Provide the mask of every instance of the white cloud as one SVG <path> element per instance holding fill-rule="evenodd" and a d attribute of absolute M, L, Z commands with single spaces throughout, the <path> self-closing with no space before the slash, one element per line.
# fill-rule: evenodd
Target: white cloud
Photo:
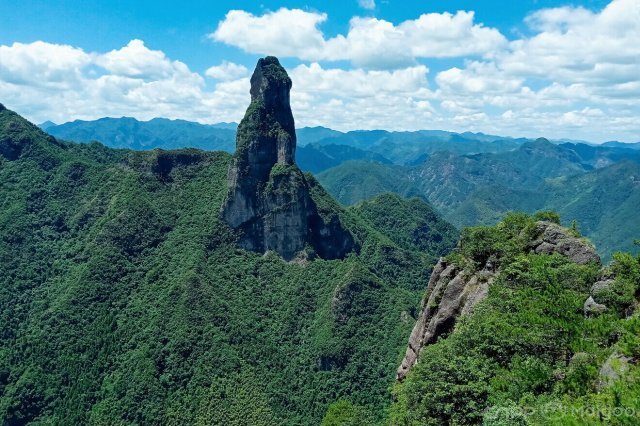
<path fill-rule="evenodd" d="M 319 27 L 328 18 L 322 13 L 283 9 L 257 16 L 241 11 L 230 11 L 211 37 L 247 51 L 297 57 L 303 63 L 288 69 L 293 82 L 292 103 L 297 125 L 322 125 L 342 130 L 383 128 L 391 130 L 436 128 L 524 136 L 570 137 L 591 140 L 619 139 L 640 140 L 640 4 L 635 0 L 614 0 L 601 11 L 565 7 L 539 10 L 525 19 L 532 35 L 507 42 L 498 31 L 474 23 L 474 12 L 427 14 L 396 24 L 376 18 L 352 17 L 347 33 L 327 39 Z M 108 52 L 87 52 L 76 47 L 39 42 L 0 46 L 0 101 L 35 121 L 83 119 L 128 115 L 143 119 L 159 116 L 209 122 L 240 120 L 249 101 L 249 70 L 245 65 L 222 61 L 201 74 L 134 39 L 126 45 Z M 460 55 L 464 60 L 456 66 L 437 72 L 430 86 L 429 69 L 421 58 L 439 58 Z M 330 61 L 350 60 L 352 68 Z"/>
<path fill-rule="evenodd" d="M 434 95 L 429 89 L 427 80 L 428 68 L 422 65 L 393 71 L 325 69 L 316 62 L 309 65 L 300 65 L 289 71 L 293 81 L 292 104 L 297 125 L 310 126 L 331 124 L 332 127 L 340 130 L 361 129 L 378 129 L 382 128 L 395 130 L 424 128 L 434 111 L 429 101 Z"/>
<path fill-rule="evenodd" d="M 0 45 L 0 79 L 6 83 L 27 84 L 34 86 L 69 87 L 72 83 L 80 78 L 82 68 L 91 62 L 91 57 L 81 49 L 66 45 L 51 44 L 39 41 L 30 44 L 14 43 L 10 46 Z"/>
<path fill-rule="evenodd" d="M 553 136 L 578 137 L 589 139 L 620 138 L 639 139 L 640 125 L 632 126 L 626 119 L 617 120 L 640 112 L 640 4 L 635 0 L 614 0 L 599 13 L 580 8 L 567 7 L 538 10 L 524 20 L 534 32 L 532 36 L 512 41 L 507 47 L 487 56 L 481 61 L 466 61 L 464 68 L 452 68 L 436 74 L 437 97 L 443 101 L 442 107 L 450 110 L 485 111 L 497 108 L 495 119 L 488 125 L 517 134 L 536 132 Z"/>
<path fill-rule="evenodd" d="M 0 97 L 7 106 L 16 110 L 36 122 L 48 120 L 60 122 L 76 119 L 93 119 L 105 116 L 119 116 L 128 115 L 143 119 L 156 117 L 181 118 L 207 122 L 237 120 L 241 115 L 248 99 L 248 80 L 244 80 L 243 99 L 228 95 L 220 82 L 213 91 L 206 91 L 203 77 L 189 69 L 187 65 L 179 61 L 172 61 L 161 51 L 148 49 L 141 40 L 132 40 L 125 47 L 104 53 L 88 53 L 78 48 L 39 41 L 29 44 L 14 43 L 10 46 L 0 46 Z M 222 97 L 223 102 L 213 101 Z"/>
<path fill-rule="evenodd" d="M 534 37 L 513 41 L 508 50 L 498 55 L 498 65 L 508 73 L 530 76 L 539 76 L 560 83 L 570 84 L 581 83 L 592 85 L 608 85 L 615 79 L 618 83 L 637 80 L 640 73 L 640 13 L 640 3 L 636 0 L 615 0 L 599 13 L 594 13 L 581 8 L 568 8 L 544 9 L 533 14 L 526 20 L 533 28 L 540 30 Z"/>
<path fill-rule="evenodd" d="M 212 39 L 241 49 L 250 53 L 292 57 L 313 61 L 331 61 L 348 60 L 359 66 L 382 68 L 404 66 L 415 62 L 417 58 L 431 58 L 454 57 L 469 55 L 482 55 L 505 45 L 507 41 L 498 30 L 474 23 L 474 13 L 462 11 L 455 13 L 430 13 L 421 15 L 418 19 L 405 21 L 396 26 L 388 21 L 375 18 L 355 17 L 351 19 L 348 34 L 327 38 L 318 26 L 327 20 L 327 14 L 282 8 L 274 12 L 268 12 L 260 16 L 239 10 L 231 10 L 218 25 L 217 30 L 208 36 Z"/>
<path fill-rule="evenodd" d="M 133 39 L 125 46 L 120 49 L 96 56 L 95 63 L 113 74 L 118 75 L 136 78 L 151 79 L 157 79 L 164 78 L 176 74 L 186 74 L 190 73 L 187 66 L 183 63 L 179 61 L 170 61 L 162 51 L 148 49 L 141 40 Z"/>
<path fill-rule="evenodd" d="M 215 32 L 208 35 L 211 39 L 238 47 L 250 53 L 280 56 L 299 57 L 303 59 L 312 59 L 321 53 L 324 43 L 323 33 L 316 27 L 327 19 L 327 15 L 322 13 L 305 12 L 299 9 L 287 9 L 283 8 L 273 12 L 268 12 L 261 16 L 257 16 L 241 10 L 232 10 L 228 12 L 224 20 L 220 22 Z"/>
<path fill-rule="evenodd" d="M 361 5 L 359 6 L 365 9 L 371 10 L 375 9 L 376 5 L 375 4 L 375 0 L 358 0 L 358 4 Z"/>
<path fill-rule="evenodd" d="M 210 67 L 205 71 L 205 75 L 212 78 L 223 81 L 234 80 L 248 75 L 249 73 L 248 68 L 242 65 L 227 61 L 223 61 L 220 65 Z"/>

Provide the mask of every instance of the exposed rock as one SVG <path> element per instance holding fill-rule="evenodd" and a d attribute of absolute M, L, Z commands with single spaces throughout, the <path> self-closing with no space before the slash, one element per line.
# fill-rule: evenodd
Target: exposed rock
<path fill-rule="evenodd" d="M 599 377 L 596 386 L 599 391 L 610 385 L 618 379 L 623 374 L 627 371 L 631 362 L 633 362 L 633 358 L 617 353 L 613 353 L 608 358 L 600 369 L 599 372 Z"/>
<path fill-rule="evenodd" d="M 437 341 L 439 337 L 447 335 L 452 329 L 459 316 L 471 313 L 474 307 L 487 296 L 489 287 L 499 272 L 496 268 L 499 259 L 489 258 L 480 270 L 466 271 L 441 259 L 433 270 L 419 316 L 410 336 L 406 352 L 401 364 L 397 371 L 397 379 L 402 381 L 417 362 L 422 348 Z M 579 264 L 600 263 L 600 259 L 593 247 L 586 241 L 571 235 L 569 231 L 554 223 L 541 221 L 536 223 L 538 238 L 529 246 L 533 252 L 543 254 L 558 253 Z M 591 297 L 584 305 L 585 313 L 594 314 L 606 310 L 606 306 L 597 304 Z"/>
<path fill-rule="evenodd" d="M 541 254 L 545 254 L 558 253 L 569 258 L 573 262 L 580 264 L 597 263 L 601 262 L 600 258 L 595 249 L 590 243 L 582 239 L 569 234 L 566 229 L 554 223 L 539 221 L 536 225 L 539 238 L 532 242 L 532 247 L 535 252 Z"/>
<path fill-rule="evenodd" d="M 433 270 L 426 292 L 427 298 L 423 300 L 421 311 L 409 339 L 407 350 L 400 366 L 397 371 L 397 380 L 403 380 L 416 362 L 420 352 L 423 347 L 434 342 L 441 336 L 448 334 L 453 328 L 458 316 L 471 313 L 474 306 L 487 296 L 489 286 L 495 275 L 490 265 L 486 265 L 482 271 L 470 274 L 453 264 L 447 264 L 445 259 L 441 258 Z"/>
<path fill-rule="evenodd" d="M 237 130 L 236 150 L 228 175 L 229 190 L 221 211 L 223 219 L 232 227 L 242 231 L 239 243 L 242 248 L 258 252 L 275 251 L 288 261 L 306 247 L 311 247 L 322 258 L 340 258 L 356 247 L 353 237 L 342 225 L 337 215 L 321 215 L 311 195 L 309 178 L 303 174 L 295 164 L 296 134 L 289 99 L 292 82 L 276 57 L 267 57 L 259 60 L 251 79 L 251 102 Z"/>
<path fill-rule="evenodd" d="M 587 300 L 585 301 L 583 311 L 584 309 L 584 315 L 590 317 L 599 315 L 607 311 L 608 307 L 603 304 L 600 304 L 596 302 L 592 296 L 589 296 Z"/>
<path fill-rule="evenodd" d="M 590 290 L 590 295 L 584 304 L 584 314 L 588 317 L 598 316 L 608 310 L 608 307 L 604 304 L 603 293 L 606 293 L 615 283 L 615 279 L 610 275 L 604 275 L 595 283 L 593 285 Z"/>
<path fill-rule="evenodd" d="M 615 279 L 611 278 L 603 278 L 605 279 L 601 279 L 595 283 L 593 285 L 589 293 L 597 299 L 597 295 L 601 293 L 610 289 L 615 283 Z"/>

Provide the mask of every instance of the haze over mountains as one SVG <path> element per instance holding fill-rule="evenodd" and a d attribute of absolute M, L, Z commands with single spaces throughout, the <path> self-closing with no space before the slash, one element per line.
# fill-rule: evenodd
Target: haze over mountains
<path fill-rule="evenodd" d="M 302 170 L 314 173 L 329 192 L 345 205 L 354 204 L 385 192 L 393 192 L 406 196 L 419 196 L 434 205 L 452 223 L 459 227 L 495 223 L 508 211 L 517 210 L 531 212 L 547 208 L 558 210 L 567 225 L 577 219 L 585 234 L 594 240 L 601 254 L 607 259 L 616 250 L 634 250 L 633 237 L 640 234 L 640 224 L 629 220 L 636 210 L 638 195 L 637 177 L 640 160 L 640 143 L 608 142 L 598 145 L 579 142 L 536 140 L 524 138 L 508 138 L 480 133 L 456 133 L 434 130 L 410 132 L 390 132 L 381 130 L 341 132 L 323 127 L 297 129 L 298 145 L 296 160 Z M 207 150 L 233 151 L 235 144 L 235 123 L 207 125 L 180 120 L 154 119 L 146 122 L 124 117 L 41 126 L 58 138 L 80 142 L 99 141 L 110 147 L 140 149 L 192 147 Z"/>

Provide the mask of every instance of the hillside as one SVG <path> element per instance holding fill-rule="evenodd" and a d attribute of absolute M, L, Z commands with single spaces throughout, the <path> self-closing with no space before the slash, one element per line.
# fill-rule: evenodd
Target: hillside
<path fill-rule="evenodd" d="M 634 308 L 640 286 L 640 260 L 628 254 L 616 255 L 612 266 L 602 269 L 589 243 L 555 224 L 555 214 L 509 215 L 497 226 L 464 229 L 458 249 L 439 261 L 429 281 L 434 259 L 450 252 L 458 232 L 418 197 L 408 200 L 388 193 L 343 210 L 317 185 L 311 193 L 315 202 L 337 214 L 361 246 L 343 259 L 300 258 L 289 263 L 273 252 L 262 254 L 238 249 L 238 232 L 227 226 L 218 214 L 228 191 L 227 172 L 232 159 L 228 153 L 193 150 L 153 151 L 112 150 L 96 143 L 78 144 L 59 141 L 2 107 L 0 111 L 0 191 L 3 195 L 0 226 L 0 316 L 4 326 L 0 338 L 0 414 L 8 424 L 44 423 L 147 424 L 350 424 L 583 424 L 594 420 L 592 413 L 610 413 L 616 406 L 638 411 L 639 320 Z M 387 394 L 412 327 L 438 317 L 437 338 L 421 344 L 419 361 L 395 387 L 393 399 Z M 550 182 L 574 194 L 583 186 L 609 188 L 620 172 L 634 188 L 636 164 L 629 162 Z M 438 309 L 441 315 L 424 314 L 417 303 L 424 294 L 423 309 Z M 634 419 L 623 414 L 609 423 L 632 424 Z M 454 290 L 463 292 L 465 299 L 452 298 Z M 469 308 L 448 310 L 459 302 Z M 579 196 L 575 208 L 585 208 Z"/>
<path fill-rule="evenodd" d="M 385 192 L 393 192 L 406 196 L 420 196 L 439 210 L 448 221 L 459 227 L 497 223 L 508 211 L 523 211 L 531 213 L 547 209 L 558 211 L 568 226 L 574 219 L 581 224 L 583 232 L 594 241 L 601 254 L 608 260 L 615 250 L 634 251 L 633 240 L 640 232 L 636 220 L 631 219 L 640 191 L 635 178 L 640 170 L 640 163 L 636 151 L 624 148 L 610 148 L 571 144 L 556 145 L 542 139 L 522 144 L 517 150 L 492 154 L 457 155 L 449 152 L 434 153 L 419 165 L 411 167 L 393 166 L 382 164 L 371 166 L 365 163 L 346 163 L 319 173 L 318 178 L 331 194 L 347 206 Z"/>
<path fill-rule="evenodd" d="M 533 218 L 522 214 L 511 214 L 494 227 L 469 228 L 463 231 L 458 251 L 439 261 L 426 290 L 422 311 L 410 339 L 406 357 L 399 370 L 400 381 L 394 390 L 396 400 L 391 411 L 390 423 L 396 425 L 481 424 L 488 425 L 565 425 L 600 424 L 631 425 L 637 422 L 640 397 L 640 317 L 636 311 L 640 286 L 640 258 L 618 253 L 611 266 L 603 268 L 588 242 L 576 237 L 575 232 L 554 224 L 558 218 L 548 213 Z"/>
<path fill-rule="evenodd" d="M 390 401 L 388 392 L 397 362 L 434 258 L 452 248 L 454 230 L 420 202 L 381 198 L 378 202 L 380 216 L 419 207 L 426 215 L 414 214 L 415 225 L 405 223 L 397 226 L 373 212 L 341 209 L 307 174 L 313 200 L 321 210 L 337 214 L 358 243 L 358 248 L 343 259 L 301 258 L 288 263 L 275 253 L 255 253 L 237 248 L 241 235 L 222 220 L 220 210 L 228 190 L 227 177 L 232 155 L 191 149 L 139 151 L 109 149 L 97 143 L 78 144 L 59 141 L 4 107 L 0 108 L 0 319 L 4 325 L 0 338 L 0 416 L 9 424 L 44 423 L 95 424 L 318 424 L 331 404 L 344 400 L 366 409 L 372 419 L 382 419 Z M 433 238 L 432 243 L 420 241 L 422 235 Z"/>
<path fill-rule="evenodd" d="M 458 239 L 458 233 L 456 229 L 442 218 L 440 214 L 432 207 L 418 198 L 405 199 L 395 194 L 387 193 L 368 200 L 357 205 L 351 209 L 374 225 L 379 230 L 397 244 L 410 250 L 416 250 L 431 253 L 437 256 L 445 256 L 451 248 L 455 246 Z"/>
<path fill-rule="evenodd" d="M 405 169 L 400 166 L 366 162 L 353 160 L 318 174 L 317 177 L 321 184 L 343 205 L 351 205 L 378 195 L 389 192 L 397 193 L 403 196 L 413 196 L 419 194 L 419 190 L 409 178 L 406 173 Z"/>

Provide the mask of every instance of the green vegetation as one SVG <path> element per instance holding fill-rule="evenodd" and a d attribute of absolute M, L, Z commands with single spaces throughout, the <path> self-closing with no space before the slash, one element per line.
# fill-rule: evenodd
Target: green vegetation
<path fill-rule="evenodd" d="M 417 196 L 419 193 L 412 182 L 407 178 L 405 170 L 399 166 L 389 165 L 364 161 L 347 161 L 338 166 L 322 172 L 316 176 L 319 181 L 331 195 L 344 205 L 352 205 L 379 195 L 390 192 L 405 196 Z"/>
<path fill-rule="evenodd" d="M 343 133 L 323 128 L 298 129 L 297 163 L 302 170 L 315 173 L 328 191 L 344 205 L 352 205 L 383 193 L 392 192 L 405 196 L 418 196 L 428 201 L 450 222 L 458 227 L 495 224 L 509 211 L 524 211 L 532 213 L 542 209 L 558 211 L 565 220 L 564 225 L 568 227 L 575 218 L 581 228 L 581 232 L 592 240 L 605 260 L 610 260 L 613 253 L 619 250 L 638 253 L 640 248 L 634 246 L 632 239 L 640 234 L 640 221 L 636 220 L 637 208 L 640 203 L 640 151 L 630 149 L 635 145 L 610 143 L 600 146 L 568 143 L 554 145 L 543 140 L 533 141 L 470 133 L 458 134 L 435 131 L 401 132 L 371 131 L 355 131 Z M 189 147 L 233 151 L 235 144 L 235 130 L 228 125 L 210 126 L 177 120 L 155 119 L 148 122 L 138 122 L 132 118 L 105 119 L 87 122 L 78 121 L 48 128 L 52 134 L 63 139 L 84 142 L 97 140 L 111 147 L 139 149 Z"/>
<path fill-rule="evenodd" d="M 614 148 L 567 145 L 554 145 L 543 139 L 523 144 L 513 151 L 470 155 L 458 155 L 448 152 L 434 152 L 416 166 L 411 167 L 363 162 L 346 162 L 320 173 L 318 178 L 331 194 L 345 205 L 351 205 L 384 192 L 392 192 L 405 196 L 419 196 L 426 200 L 443 214 L 444 218 L 458 227 L 495 224 L 510 211 L 523 211 L 531 213 L 541 210 L 558 211 L 569 227 L 574 219 L 580 225 L 582 234 L 590 238 L 606 261 L 618 250 L 638 253 L 639 249 L 633 245 L 633 238 L 640 234 L 640 221 L 636 220 L 637 207 L 640 203 L 640 158 L 637 151 Z"/>
<path fill-rule="evenodd" d="M 534 255 L 528 251 L 537 219 L 559 222 L 558 214 L 547 211 L 532 216 L 511 213 L 497 225 L 463 229 L 459 248 L 448 257 L 471 271 L 492 259 L 500 271 L 487 296 L 470 315 L 459 318 L 452 333 L 422 350 L 420 361 L 405 380 L 389 393 L 435 258 L 451 249 L 458 233 L 421 199 L 406 200 L 387 194 L 343 210 L 310 175 L 305 176 L 321 217 L 338 217 L 357 238 L 361 250 L 342 260 L 303 260 L 287 263 L 274 254 L 261 255 L 236 249 L 237 236 L 219 217 L 231 155 L 193 150 L 135 152 L 110 149 L 96 143 L 80 145 L 55 140 L 10 111 L 0 109 L 0 324 L 0 416 L 5 424 L 190 424 L 393 425 L 466 424 L 506 425 L 637 424 L 640 407 L 640 316 L 634 312 L 640 292 L 640 259 L 633 254 L 616 254 L 609 269 L 573 263 L 559 255 Z M 610 308 L 600 316 L 585 318 L 582 307 L 595 280 L 615 276 L 614 282 L 598 295 Z M 293 172 L 276 167 L 275 178 Z"/>
<path fill-rule="evenodd" d="M 103 118 L 92 121 L 84 121 L 78 120 L 71 122 L 47 127 L 46 131 L 56 137 L 66 140 L 85 143 L 98 141 L 112 148 L 125 148 L 138 150 L 161 149 L 195 148 L 207 150 L 220 150 L 232 152 L 235 147 L 235 125 L 222 123 L 215 125 L 207 125 L 181 120 L 172 120 L 161 118 L 157 118 L 147 121 L 139 121 L 129 116 L 119 118 Z"/>
<path fill-rule="evenodd" d="M 0 322 L 0 416 L 6 424 L 273 424 L 314 425 L 332 420 L 346 400 L 354 407 L 348 418 L 382 420 L 391 401 L 388 390 L 413 321 L 408 313 L 417 308 L 435 255 L 430 246 L 398 244 L 384 234 L 390 229 L 399 234 L 411 228 L 403 226 L 377 230 L 371 213 L 360 216 L 357 210 L 343 211 L 310 176 L 306 177 L 321 214 L 339 214 L 361 243 L 361 251 L 342 260 L 318 260 L 287 263 L 273 253 L 265 256 L 236 249 L 236 234 L 219 219 L 230 154 L 193 150 L 136 152 L 110 149 L 98 144 L 74 144 L 57 141 L 9 111 L 0 111 Z M 437 249 L 443 251 L 451 240 L 451 228 L 436 221 L 433 228 L 446 230 Z M 396 235 L 399 241 L 411 241 L 412 236 Z M 420 222 L 427 228 L 433 214 Z"/>
<path fill-rule="evenodd" d="M 284 82 L 286 84 L 291 85 L 291 81 L 289 77 L 284 68 L 280 65 L 279 61 L 276 57 L 272 56 L 268 56 L 259 60 L 258 68 L 260 67 L 264 76 L 271 80 Z"/>
<path fill-rule="evenodd" d="M 394 242 L 404 248 L 431 253 L 438 257 L 446 255 L 456 244 L 458 237 L 458 233 L 456 229 L 442 218 L 430 205 L 418 198 L 404 199 L 397 195 L 387 193 L 361 203 L 351 209 L 360 216 L 365 218 Z"/>
<path fill-rule="evenodd" d="M 585 318 L 581 308 L 599 274 L 598 265 L 578 265 L 559 255 L 540 255 L 528 253 L 527 246 L 533 235 L 534 218 L 521 214 L 511 214 L 496 226 L 465 229 L 462 234 L 458 259 L 470 259 L 479 264 L 490 258 L 499 259 L 501 272 L 490 288 L 488 297 L 475 308 L 473 314 L 461 318 L 449 336 L 423 349 L 419 362 L 402 384 L 398 384 L 394 391 L 397 401 L 391 409 L 391 423 L 397 425 L 476 424 L 495 425 L 602 424 L 606 420 L 607 424 L 636 424 L 640 411 L 640 367 L 629 361 L 617 361 L 620 378 L 609 381 L 598 371 L 614 353 L 633 361 L 640 356 L 640 314 L 626 318 L 640 291 L 640 259 L 627 254 L 617 254 L 611 268 L 616 277 L 611 304 L 616 307 L 600 317 Z"/>

